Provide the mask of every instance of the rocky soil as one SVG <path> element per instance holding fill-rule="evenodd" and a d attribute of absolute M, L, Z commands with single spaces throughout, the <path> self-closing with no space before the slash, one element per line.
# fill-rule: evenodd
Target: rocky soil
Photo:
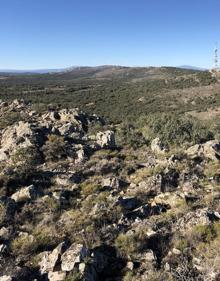
<path fill-rule="evenodd" d="M 150 146 L 143 146 L 135 150 L 127 146 L 120 146 L 117 139 L 117 127 L 106 125 L 103 119 L 95 115 L 85 114 L 77 109 L 50 108 L 47 112 L 39 113 L 33 111 L 31 105 L 15 99 L 12 103 L 0 102 L 0 116 L 19 116 L 1 123 L 0 147 L 0 281 L 42 280 L 59 281 L 71 281 L 83 280 L 87 281 L 180 280 L 220 280 L 220 204 L 220 143 L 216 140 L 185 147 L 168 147 L 158 138 L 154 139 Z"/>

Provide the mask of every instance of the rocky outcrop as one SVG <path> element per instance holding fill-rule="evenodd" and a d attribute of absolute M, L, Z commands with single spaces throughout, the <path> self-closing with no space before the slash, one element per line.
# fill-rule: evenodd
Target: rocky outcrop
<path fill-rule="evenodd" d="M 210 222 L 207 211 L 209 210 L 207 208 L 203 208 L 203 209 L 196 210 L 195 212 L 189 212 L 185 215 L 179 219 L 175 225 L 175 229 L 176 229 L 181 232 L 183 232 L 187 230 L 188 229 L 192 228 L 197 225 L 208 225 Z"/>
<path fill-rule="evenodd" d="M 214 139 L 203 144 L 197 144 L 191 147 L 186 150 L 187 155 L 192 158 L 199 157 L 208 159 L 219 162 L 218 161 L 220 160 L 220 143 Z"/>
<path fill-rule="evenodd" d="M 41 260 L 39 263 L 41 273 L 47 273 L 55 271 L 56 266 L 59 266 L 60 261 L 61 257 L 66 248 L 66 244 L 67 243 L 63 242 L 57 246 L 52 252 L 46 252 L 41 254 L 42 256 Z"/>
<path fill-rule="evenodd" d="M 8 155 L 9 155 L 16 150 L 22 147 L 28 147 L 33 145 L 36 141 L 36 136 L 34 132 L 30 123 L 21 121 L 16 124 L 8 127 L 2 133 L 1 143 L 1 147 L 0 151 L 1 161 L 6 160 Z"/>
<path fill-rule="evenodd" d="M 37 113 L 25 102 L 15 101 L 11 103 L 0 102 L 0 114 L 10 113 L 22 114 L 22 118 L 6 124 L 0 135 L 0 280 L 21 281 L 19 280 L 60 281 L 73 279 L 89 281 L 112 280 L 168 280 L 175 279 L 174 271 L 196 273 L 209 275 L 204 268 L 205 259 L 212 254 L 214 250 L 219 248 L 220 197 L 219 186 L 220 181 L 219 164 L 220 148 L 217 140 L 193 146 L 186 151 L 182 149 L 177 151 L 170 148 L 172 155 L 166 153 L 168 149 L 159 138 L 153 140 L 150 148 L 145 141 L 143 146 L 133 149 L 130 145 L 116 147 L 115 137 L 118 127 L 108 126 L 101 128 L 103 121 L 95 115 L 89 115 L 77 109 L 64 109 L 50 108 L 45 114 Z M 187 257 L 186 265 L 180 262 Z M 207 252 L 211 246 L 210 254 L 203 256 Z M 217 267 L 215 276 L 220 273 Z"/>

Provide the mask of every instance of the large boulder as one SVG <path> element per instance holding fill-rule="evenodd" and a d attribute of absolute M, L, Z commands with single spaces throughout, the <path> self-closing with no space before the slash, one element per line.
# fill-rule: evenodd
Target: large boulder
<path fill-rule="evenodd" d="M 179 173 L 174 169 L 173 168 L 169 169 L 167 167 L 162 173 L 158 174 L 155 175 L 150 178 L 150 182 L 148 187 L 149 193 L 154 194 L 158 194 L 162 192 L 162 193 L 175 191 L 178 187 L 179 183 Z"/>
<path fill-rule="evenodd" d="M 40 137 L 39 133 L 33 125 L 27 122 L 26 122 L 21 121 L 17 123 L 8 127 L 2 131 L 1 145 L 0 152 L 0 161 L 4 161 L 8 159 L 12 153 L 21 148 L 24 148 L 36 146 L 39 141 L 40 143 Z"/>
<path fill-rule="evenodd" d="M 41 261 L 39 263 L 40 271 L 42 274 L 52 272 L 55 270 L 56 266 L 56 265 L 60 264 L 60 260 L 61 256 L 66 249 L 66 244 L 67 243 L 63 242 L 57 246 L 52 252 L 44 252 L 42 255 Z"/>
<path fill-rule="evenodd" d="M 11 198 L 17 202 L 24 202 L 29 200 L 33 200 L 37 198 L 39 194 L 39 192 L 37 188 L 33 185 L 32 185 L 22 188 L 12 195 Z"/>
<path fill-rule="evenodd" d="M 197 144 L 191 147 L 186 150 L 186 154 L 191 158 L 201 157 L 215 161 L 219 161 L 220 159 L 220 145 L 219 141 L 213 140 L 212 140 L 202 144 Z"/>
<path fill-rule="evenodd" d="M 197 225 L 208 225 L 210 222 L 208 215 L 208 208 L 204 208 L 202 209 L 197 209 L 199 210 L 189 212 L 180 218 L 179 218 L 174 227 L 174 231 L 177 230 L 183 233 L 188 230 L 191 229 Z"/>
<path fill-rule="evenodd" d="M 116 145 L 115 140 L 115 135 L 113 131 L 108 130 L 104 132 L 98 132 L 96 136 L 96 140 L 99 147 L 102 148 L 115 148 Z"/>
<path fill-rule="evenodd" d="M 60 117 L 60 121 L 63 122 L 69 122 L 77 124 L 78 124 L 82 123 L 80 122 L 82 118 L 80 117 L 82 117 L 78 109 L 63 109 L 58 112 L 58 113 Z"/>
<path fill-rule="evenodd" d="M 66 136 L 70 136 L 69 137 L 73 134 L 74 136 L 74 132 L 75 134 L 77 130 L 76 126 L 75 126 L 71 123 L 66 123 L 62 125 L 63 126 L 58 127 L 58 132 L 59 130 L 60 135 Z"/>
<path fill-rule="evenodd" d="M 72 271 L 77 263 L 78 265 L 83 258 L 87 255 L 87 250 L 80 244 L 73 244 L 62 254 L 61 259 L 61 267 L 62 271 Z"/>

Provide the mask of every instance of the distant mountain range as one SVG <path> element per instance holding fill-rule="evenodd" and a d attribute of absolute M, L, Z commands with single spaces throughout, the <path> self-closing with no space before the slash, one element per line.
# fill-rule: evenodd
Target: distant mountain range
<path fill-rule="evenodd" d="M 201 71 L 205 71 L 209 69 L 194 66 L 187 65 L 183 65 L 178 67 L 184 69 L 196 70 Z"/>
<path fill-rule="evenodd" d="M 116 66 L 112 65 L 106 66 L 108 65 L 105 65 L 101 66 L 92 67 L 82 66 L 76 66 L 64 68 L 56 69 L 44 69 L 26 70 L 7 69 L 0 69 L 0 73 L 17 74 L 42 74 L 55 73 L 59 73 L 68 72 L 74 70 L 78 70 L 86 68 L 95 69 L 99 69 L 111 67 L 122 67 L 120 66 Z M 194 66 L 186 65 L 181 65 L 183 66 L 178 66 L 177 68 L 202 71 L 208 70 L 207 69 Z"/>
<path fill-rule="evenodd" d="M 40 74 L 53 73 L 57 73 L 61 72 L 70 71 L 78 67 L 68 67 L 70 68 L 53 69 L 41 69 L 29 70 L 25 70 L 9 69 L 0 69 L 0 73 L 4 73 L 17 74 Z"/>

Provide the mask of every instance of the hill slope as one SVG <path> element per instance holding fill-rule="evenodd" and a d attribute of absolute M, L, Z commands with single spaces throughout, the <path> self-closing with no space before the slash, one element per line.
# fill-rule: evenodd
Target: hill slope
<path fill-rule="evenodd" d="M 12 100 L 15 98 L 24 98 L 31 101 L 38 107 L 44 108 L 49 104 L 78 107 L 86 111 L 92 111 L 104 117 L 113 122 L 120 122 L 126 119 L 134 120 L 141 115 L 156 112 L 178 110 L 184 111 L 201 109 L 199 107 L 209 106 L 209 102 L 219 104 L 218 94 L 209 101 L 201 99 L 198 104 L 197 100 L 193 102 L 189 97 L 191 92 L 198 87 L 213 85 L 216 81 L 210 73 L 191 70 L 166 67 L 157 68 L 153 67 L 133 67 L 133 68 L 118 66 L 102 66 L 98 67 L 82 67 L 71 69 L 73 70 L 58 73 L 35 75 L 8 75 L 2 74 L 0 77 L 0 98 L 7 100 Z M 188 92 L 187 99 L 184 99 L 185 92 L 181 94 L 184 88 Z M 191 95 L 192 100 L 198 97 Z M 176 90 L 176 94 L 174 96 L 174 90 Z M 181 99 L 178 98 L 180 93 Z"/>

